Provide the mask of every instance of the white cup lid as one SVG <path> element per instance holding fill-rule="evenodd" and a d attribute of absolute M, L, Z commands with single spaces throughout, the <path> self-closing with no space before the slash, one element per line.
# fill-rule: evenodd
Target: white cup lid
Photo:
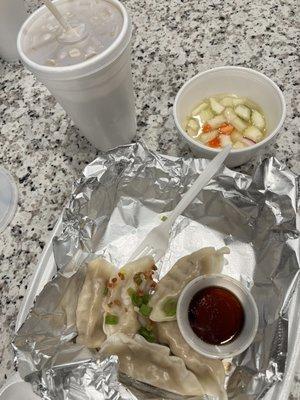
<path fill-rule="evenodd" d="M 4 231 L 13 218 L 15 214 L 16 209 L 18 200 L 18 192 L 17 187 L 10 173 L 4 169 L 5 168 L 0 167 L 0 233 Z"/>
<path fill-rule="evenodd" d="M 18 35 L 17 44 L 19 54 L 28 69 L 42 76 L 46 79 L 57 80 L 66 80 L 75 79 L 95 73 L 113 63 L 123 52 L 130 42 L 132 31 L 131 21 L 126 9 L 120 0 L 102 0 L 97 2 L 89 0 L 85 2 L 77 0 L 71 3 L 66 0 L 54 0 L 55 5 L 60 6 L 61 13 L 63 6 L 69 7 L 75 13 L 75 6 L 84 7 L 84 3 L 91 3 L 98 7 L 104 5 L 111 14 L 116 14 L 117 18 L 113 26 L 118 29 L 115 31 L 107 31 L 105 35 L 99 33 L 102 28 L 111 23 L 99 24 L 96 25 L 98 30 L 91 34 L 93 24 L 81 15 L 79 9 L 75 16 L 74 25 L 77 17 L 77 24 L 84 24 L 89 33 L 86 37 L 86 39 L 71 46 L 72 55 L 76 55 L 78 49 L 76 46 L 82 45 L 85 49 L 85 56 L 91 49 L 87 43 L 91 42 L 91 47 L 95 50 L 95 45 L 92 46 L 92 41 L 98 41 L 106 37 L 106 45 L 101 49 L 97 50 L 95 55 L 85 60 L 81 60 L 79 56 L 80 61 L 63 66 L 59 65 L 55 66 L 45 65 L 34 59 L 28 50 L 26 43 L 32 39 L 31 34 L 36 23 L 40 24 L 40 21 L 46 16 L 50 14 L 44 5 L 30 15 L 21 28 Z M 45 41 L 45 45 L 39 48 L 45 50 L 48 56 L 51 58 L 48 52 L 54 45 L 54 52 L 65 51 L 69 46 L 68 42 L 60 43 L 57 37 L 52 44 Z M 60 45 L 64 48 L 59 49 Z M 78 52 L 82 55 L 82 51 Z M 45 37 L 47 38 L 47 32 Z"/>

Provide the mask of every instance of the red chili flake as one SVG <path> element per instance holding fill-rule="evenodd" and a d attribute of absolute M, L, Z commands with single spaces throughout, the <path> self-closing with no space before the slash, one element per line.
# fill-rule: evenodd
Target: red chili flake
<path fill-rule="evenodd" d="M 138 273 L 136 273 L 133 278 L 133 279 L 137 286 L 141 285 L 143 281 L 142 278 L 142 273 L 140 272 Z"/>
<path fill-rule="evenodd" d="M 121 306 L 121 301 L 119 299 L 115 299 L 117 300 L 114 300 L 114 304 L 118 306 Z"/>
<path fill-rule="evenodd" d="M 125 275 L 121 272 L 119 272 L 118 275 L 122 281 L 123 280 L 125 279 Z"/>
<path fill-rule="evenodd" d="M 109 282 L 107 285 L 109 288 L 113 288 L 114 285 L 113 284 Z"/>
<path fill-rule="evenodd" d="M 140 289 L 138 289 L 137 292 L 138 296 L 142 297 L 144 295 L 144 291 Z"/>
<path fill-rule="evenodd" d="M 146 280 L 147 279 L 150 277 L 151 272 L 149 271 L 144 272 L 143 274 Z"/>
<path fill-rule="evenodd" d="M 150 286 L 152 288 L 156 288 L 157 284 L 157 283 L 153 281 Z"/>

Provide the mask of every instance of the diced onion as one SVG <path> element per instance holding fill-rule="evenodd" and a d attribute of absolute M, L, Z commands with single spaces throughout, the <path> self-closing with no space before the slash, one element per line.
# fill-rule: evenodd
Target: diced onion
<path fill-rule="evenodd" d="M 252 146 L 256 144 L 256 142 L 252 140 L 245 137 L 242 139 L 242 142 L 248 146 Z"/>

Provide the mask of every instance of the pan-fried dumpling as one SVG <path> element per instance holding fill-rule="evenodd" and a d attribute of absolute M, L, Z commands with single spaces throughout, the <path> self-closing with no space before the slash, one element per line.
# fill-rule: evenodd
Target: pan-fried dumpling
<path fill-rule="evenodd" d="M 109 279 L 115 272 L 115 268 L 108 262 L 101 257 L 90 262 L 87 266 L 85 279 L 80 293 L 78 299 L 76 314 L 76 322 L 78 334 L 77 343 L 83 344 L 90 348 L 99 348 L 106 337 L 103 331 L 103 314 L 102 303 L 105 296 L 106 287 Z"/>
<path fill-rule="evenodd" d="M 104 342 L 100 352 L 101 357 L 106 357 L 110 355 L 117 355 L 119 359 L 119 365 L 120 371 L 137 380 L 181 395 L 194 396 L 200 396 L 205 394 L 201 383 L 193 373 L 187 369 L 182 359 L 175 356 L 171 356 L 169 348 L 155 343 L 149 343 L 144 338 L 139 335 L 135 335 L 135 337 L 131 338 L 121 333 L 119 333 L 110 337 Z"/>
<path fill-rule="evenodd" d="M 149 308 L 148 304 L 149 298 L 149 292 L 155 283 L 152 277 L 156 268 L 155 263 L 152 257 L 147 256 L 127 264 L 121 268 L 118 274 L 109 281 L 108 286 L 108 294 L 103 303 L 104 314 L 103 329 L 107 336 L 120 332 L 130 335 L 134 335 L 138 330 L 140 326 L 138 318 L 139 310 L 146 313 Z"/>
<path fill-rule="evenodd" d="M 56 319 L 61 320 L 62 312 L 64 316 L 64 335 L 67 336 L 67 332 L 70 331 L 74 332 L 74 328 L 76 327 L 76 316 L 77 302 L 74 300 L 82 288 L 84 275 L 82 271 L 79 270 L 69 278 L 62 276 L 60 278 L 61 280 L 59 286 L 58 284 L 59 290 L 61 288 L 63 294 L 62 297 L 58 295 L 58 299 L 61 297 L 61 299 L 57 308 L 57 313 L 55 313 L 55 320 L 53 322 L 55 325 L 60 323 Z"/>
<path fill-rule="evenodd" d="M 218 250 L 213 247 L 208 247 L 197 251 L 178 260 L 168 273 L 159 281 L 156 290 L 149 303 L 152 308 L 150 319 L 158 322 L 176 320 L 176 311 L 177 301 L 183 288 L 191 281 L 198 276 L 211 273 L 219 273 L 222 269 L 224 262 L 224 254 L 228 254 L 230 252 L 228 248 L 224 247 Z"/>
<path fill-rule="evenodd" d="M 203 356 L 193 350 L 184 339 L 180 332 L 176 321 L 171 321 L 167 322 L 156 323 L 156 332 L 159 343 L 168 345 L 172 353 L 183 360 L 187 368 L 193 372 L 201 383 L 205 393 L 212 396 L 216 396 L 220 400 L 225 400 L 227 397 L 224 387 L 225 371 L 221 360 L 213 359 Z"/>

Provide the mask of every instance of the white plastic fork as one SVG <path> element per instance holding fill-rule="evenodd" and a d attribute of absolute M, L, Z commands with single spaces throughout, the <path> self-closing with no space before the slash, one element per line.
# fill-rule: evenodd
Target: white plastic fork
<path fill-rule="evenodd" d="M 193 184 L 180 201 L 167 220 L 163 222 L 149 232 L 146 237 L 131 255 L 129 261 L 132 261 L 143 256 L 149 255 L 153 257 L 156 262 L 160 260 L 164 255 L 168 247 L 170 230 L 175 220 L 186 208 L 194 199 L 203 187 L 205 187 L 218 170 L 227 157 L 231 149 L 231 145 L 228 145 L 208 164 L 206 168 Z"/>

